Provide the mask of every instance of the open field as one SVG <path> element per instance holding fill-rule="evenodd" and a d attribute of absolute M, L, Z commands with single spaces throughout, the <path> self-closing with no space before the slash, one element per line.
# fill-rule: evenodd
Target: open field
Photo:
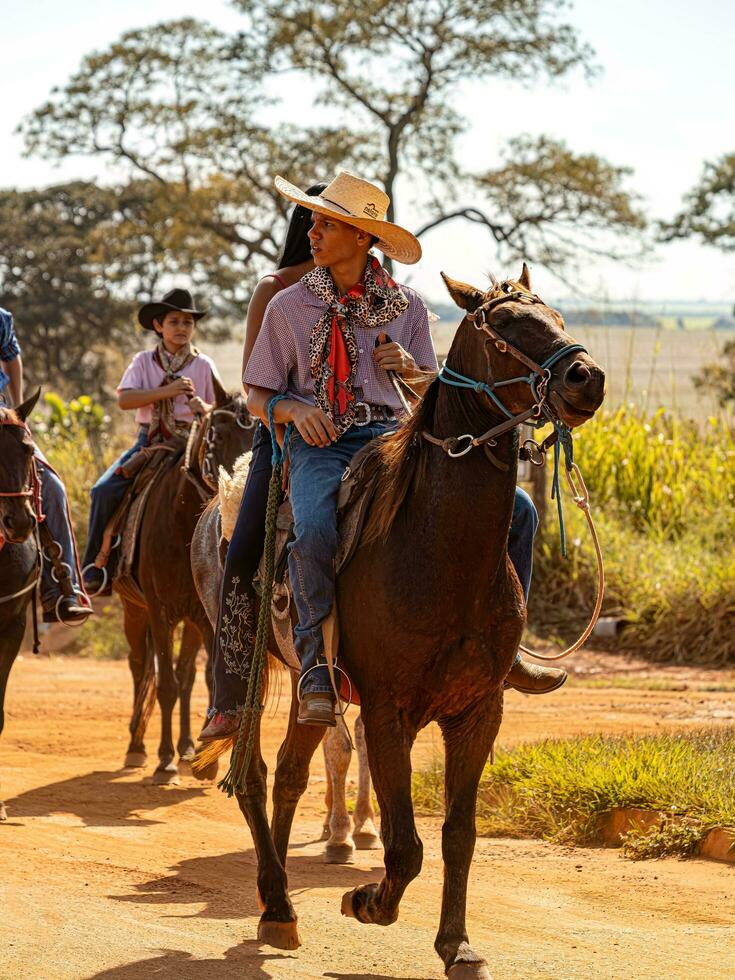
<path fill-rule="evenodd" d="M 290 881 L 305 946 L 290 954 L 259 945 L 254 937 L 257 918 L 252 845 L 236 805 L 211 786 L 185 777 L 179 787 L 153 787 L 148 773 L 122 772 L 130 682 L 125 663 L 25 656 L 10 675 L 6 730 L 0 743 L 0 779 L 10 818 L 0 829 L 3 873 L 0 877 L 0 976 L 37 980 L 229 980 L 317 978 L 340 980 L 415 980 L 443 975 L 432 947 L 441 893 L 440 824 L 435 818 L 418 821 L 426 852 L 422 873 L 406 893 L 398 923 L 384 931 L 340 917 L 339 900 L 345 889 L 380 876 L 380 852 L 361 852 L 354 866 L 324 866 L 319 841 L 324 774 L 319 757 L 297 816 L 290 855 Z M 540 842 L 480 839 L 470 878 L 468 927 L 473 945 L 487 956 L 495 980 L 542 978 L 693 978 L 711 980 L 731 975 L 728 965 L 735 961 L 735 869 L 706 862 L 665 860 L 632 864 L 608 850 L 568 849 Z M 706 725 L 732 725 L 735 712 L 731 690 L 702 690 L 716 680 L 727 687 L 735 675 L 673 668 L 654 672 L 666 690 L 613 686 L 652 678 L 651 665 L 592 655 L 578 658 L 577 683 L 547 698 L 508 697 L 502 739 L 508 746 L 526 739 L 591 732 L 652 732 Z M 286 711 L 285 698 L 266 726 L 266 753 L 271 767 Z M 441 743 L 432 727 L 423 733 L 413 756 L 416 766 L 432 760 Z M 195 689 L 194 708 L 201 714 L 206 703 L 201 679 Z M 158 734 L 155 715 L 147 743 L 152 757 Z"/>
<path fill-rule="evenodd" d="M 591 326 L 572 328 L 574 339 L 584 344 L 605 369 L 607 376 L 607 407 L 611 409 L 627 399 L 651 411 L 661 406 L 678 411 L 682 416 L 697 418 L 718 413 L 714 398 L 696 390 L 691 379 L 705 364 L 717 361 L 722 346 L 732 334 L 707 330 L 680 331 L 639 327 L 619 327 Z M 240 384 L 242 341 L 238 340 L 218 345 L 202 343 L 198 346 L 214 358 L 228 388 L 235 389 Z M 440 322 L 433 329 L 437 351 L 444 357 L 449 348 L 456 325 Z"/>

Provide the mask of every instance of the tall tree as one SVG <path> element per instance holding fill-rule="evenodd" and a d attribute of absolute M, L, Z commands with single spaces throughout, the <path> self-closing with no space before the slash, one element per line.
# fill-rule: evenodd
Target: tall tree
<path fill-rule="evenodd" d="M 292 124 L 273 131 L 257 121 L 259 111 L 267 101 L 259 84 L 264 67 L 250 44 L 190 18 L 127 32 L 104 52 L 88 55 L 73 78 L 21 124 L 28 151 L 56 159 L 74 155 L 98 156 L 113 164 L 112 176 L 134 180 L 127 197 L 137 199 L 138 208 L 129 208 L 119 243 L 108 242 L 108 261 L 116 263 L 116 244 L 121 244 L 125 262 L 131 261 L 130 240 L 150 235 L 155 264 L 147 269 L 148 280 L 184 271 L 198 284 L 213 289 L 213 308 L 221 313 L 239 313 L 259 270 L 277 260 L 289 206 L 273 188 L 273 173 L 282 172 L 308 185 L 346 160 L 372 170 L 375 151 L 354 129 L 324 128 L 309 131 Z"/>
<path fill-rule="evenodd" d="M 669 223 L 661 223 L 661 234 L 664 242 L 679 238 L 693 237 L 708 245 L 712 245 L 726 252 L 735 251 L 735 153 L 729 153 L 712 162 L 706 161 L 699 181 L 684 197 L 682 211 Z"/>
<path fill-rule="evenodd" d="M 28 374 L 32 383 L 49 383 L 69 396 L 87 393 L 105 398 L 109 380 L 120 371 L 120 363 L 134 341 L 133 304 L 120 300 L 102 273 L 96 244 L 110 231 L 116 204 L 116 191 L 78 182 L 36 191 L 0 191 L 0 226 L 3 230 L 3 244 L 0 250 L 0 304 L 13 312 Z"/>

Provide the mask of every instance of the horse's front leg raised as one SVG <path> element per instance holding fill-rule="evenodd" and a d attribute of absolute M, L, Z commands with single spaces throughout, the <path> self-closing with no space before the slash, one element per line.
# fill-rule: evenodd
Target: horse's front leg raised
<path fill-rule="evenodd" d="M 372 803 L 371 792 L 371 778 L 363 720 L 360 713 L 355 721 L 355 745 L 358 762 L 358 789 L 354 815 L 353 839 L 357 850 L 367 850 L 378 849 L 382 846 L 375 824 L 375 814 Z"/>
<path fill-rule="evenodd" d="M 172 728 L 173 713 L 178 694 L 178 684 L 173 663 L 173 626 L 169 621 L 164 608 L 150 609 L 150 618 L 152 641 L 157 655 L 158 669 L 157 697 L 161 715 L 161 736 L 159 746 L 159 763 L 153 775 L 153 783 L 157 785 L 178 784 L 179 778 L 175 757 Z"/>
<path fill-rule="evenodd" d="M 490 980 L 490 974 L 484 959 L 473 951 L 469 945 L 465 919 L 468 876 L 476 840 L 475 820 L 478 785 L 500 725 L 502 714 L 502 690 L 497 690 L 490 696 L 474 704 L 460 716 L 440 720 L 446 750 L 445 781 L 446 814 L 442 830 L 442 850 L 444 865 L 444 882 L 440 926 L 435 945 L 450 980 Z"/>
<path fill-rule="evenodd" d="M 400 900 L 407 886 L 418 874 L 422 865 L 423 848 L 415 826 L 411 795 L 411 768 L 410 753 L 416 732 L 409 731 L 393 705 L 386 705 L 372 711 L 363 709 L 369 763 L 381 811 L 381 822 L 384 850 L 385 875 L 380 883 L 365 885 L 343 895 L 341 912 L 362 922 L 388 925 L 397 920 Z"/>

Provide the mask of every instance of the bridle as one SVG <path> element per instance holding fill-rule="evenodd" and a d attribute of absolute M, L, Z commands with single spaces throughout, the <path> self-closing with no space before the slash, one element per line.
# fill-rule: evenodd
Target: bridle
<path fill-rule="evenodd" d="M 196 417 L 191 427 L 181 468 L 187 479 L 193 483 L 203 499 L 208 499 L 218 491 L 218 465 L 216 457 L 216 431 L 214 427 L 215 417 L 226 417 L 234 420 L 239 427 L 245 430 L 253 429 L 258 421 L 248 413 L 215 408 L 202 418 Z M 197 459 L 198 474 L 191 469 L 191 460 L 195 443 L 201 429 Z"/>
<path fill-rule="evenodd" d="M 37 556 L 35 566 L 36 573 L 32 581 L 21 589 L 11 594 L 0 596 L 0 604 L 14 600 L 31 591 L 38 585 L 41 575 L 41 547 L 38 535 L 38 526 L 44 518 L 41 501 L 41 486 L 36 465 L 35 458 L 31 457 L 30 461 L 28 482 L 22 489 L 14 490 L 0 490 L 0 498 L 27 498 L 33 501 L 32 507 L 36 523 L 34 533 L 37 549 Z M 30 430 L 25 422 L 17 420 L 11 416 L 3 414 L 0 417 L 0 427 L 4 426 L 20 428 L 30 437 Z M 5 537 L 0 530 L 0 551 L 4 547 Z"/>
<path fill-rule="evenodd" d="M 500 287 L 504 293 L 487 301 L 465 317 L 478 331 L 482 331 L 492 339 L 497 350 L 514 358 L 529 369 L 530 374 L 497 381 L 494 377 L 479 381 L 459 373 L 444 363 L 438 376 L 440 381 L 452 387 L 474 391 L 488 396 L 507 419 L 477 436 L 468 433 L 440 440 L 426 432 L 421 433 L 426 440 L 439 446 L 452 458 L 462 457 L 476 447 L 484 447 L 487 456 L 500 470 L 507 470 L 507 466 L 499 461 L 490 450 L 497 442 L 498 437 L 524 423 L 537 428 L 551 422 L 554 427 L 553 440 L 547 439 L 540 445 L 533 440 L 528 440 L 527 457 L 536 465 L 542 465 L 545 452 L 557 439 L 566 444 L 569 429 L 554 413 L 547 400 L 551 369 L 558 361 L 573 353 L 587 351 L 583 345 L 574 343 L 564 345 L 539 364 L 504 338 L 489 322 L 489 316 L 500 305 L 510 301 L 545 305 L 538 295 L 508 288 L 506 282 Z M 531 407 L 515 415 L 505 406 L 496 390 L 518 383 L 528 384 L 534 403 Z"/>
<path fill-rule="evenodd" d="M 438 376 L 440 381 L 452 387 L 474 391 L 488 396 L 496 407 L 506 416 L 506 420 L 478 436 L 467 434 L 439 439 L 424 430 L 421 434 L 425 440 L 440 447 L 452 458 L 463 457 L 475 447 L 482 447 L 489 460 L 501 471 L 507 471 L 509 467 L 495 457 L 491 450 L 500 436 L 524 423 L 535 428 L 551 423 L 555 429 L 540 445 L 533 439 L 527 440 L 521 452 L 535 465 L 544 465 L 546 452 L 554 445 L 554 474 L 552 484 L 552 498 L 556 498 L 560 524 L 562 556 L 566 557 L 566 542 L 560 487 L 559 467 L 561 452 L 564 452 L 566 477 L 575 504 L 583 511 L 592 536 L 596 554 L 598 578 L 597 600 L 590 621 L 579 639 L 562 652 L 554 655 L 541 654 L 520 645 L 519 649 L 541 660 L 552 661 L 563 659 L 580 649 L 591 634 L 601 612 L 604 590 L 604 569 L 601 549 L 590 511 L 589 495 L 581 473 L 573 458 L 571 430 L 556 415 L 547 400 L 551 369 L 559 360 L 575 352 L 588 353 L 583 345 L 572 343 L 559 348 L 540 364 L 508 342 L 489 322 L 489 316 L 500 305 L 511 301 L 545 305 L 538 295 L 514 289 L 509 283 L 501 283 L 502 295 L 491 298 L 465 317 L 478 330 L 489 336 L 500 354 L 509 354 L 529 369 L 530 374 L 499 381 L 491 376 L 489 380 L 479 381 L 460 374 L 444 364 Z M 529 384 L 534 403 L 529 409 L 515 415 L 504 405 L 495 390 L 517 383 Z"/>

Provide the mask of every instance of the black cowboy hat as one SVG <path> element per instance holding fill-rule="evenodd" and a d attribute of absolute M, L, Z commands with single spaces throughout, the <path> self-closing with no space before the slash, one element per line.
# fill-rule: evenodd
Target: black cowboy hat
<path fill-rule="evenodd" d="M 195 310 L 192 294 L 187 290 L 183 289 L 173 289 L 164 295 L 160 301 L 153 301 L 142 306 L 138 313 L 138 321 L 145 329 L 154 330 L 153 320 L 162 318 L 167 312 L 177 311 L 191 314 L 196 321 L 207 315 L 206 311 Z"/>

